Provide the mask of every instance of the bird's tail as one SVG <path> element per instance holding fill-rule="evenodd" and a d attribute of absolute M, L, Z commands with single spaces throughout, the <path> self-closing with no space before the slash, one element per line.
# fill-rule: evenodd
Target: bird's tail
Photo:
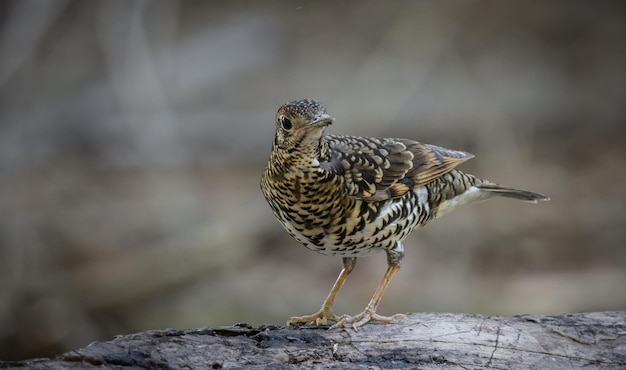
<path fill-rule="evenodd" d="M 500 196 L 529 202 L 536 203 L 540 201 L 548 201 L 551 199 L 544 195 L 526 190 L 511 188 L 492 183 L 483 183 L 477 186 L 480 190 L 485 192 L 490 193 L 494 196 Z"/>
<path fill-rule="evenodd" d="M 541 194 L 524 190 L 503 186 L 462 172 L 457 170 L 453 170 L 427 185 L 431 195 L 431 202 L 435 207 L 435 217 L 438 218 L 462 205 L 482 201 L 498 196 L 535 203 L 539 201 L 547 201 L 549 198 Z"/>

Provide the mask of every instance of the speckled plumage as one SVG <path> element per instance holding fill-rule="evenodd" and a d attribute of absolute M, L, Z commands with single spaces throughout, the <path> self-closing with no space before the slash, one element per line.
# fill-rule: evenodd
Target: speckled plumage
<path fill-rule="evenodd" d="M 324 135 L 324 128 L 334 122 L 320 103 L 312 99 L 288 102 L 280 108 L 276 116 L 276 133 L 267 167 L 262 177 L 261 188 L 276 217 L 290 234 L 308 248 L 326 255 L 342 256 L 343 270 L 320 311 L 314 315 L 292 318 L 292 323 L 313 321 L 319 324 L 331 320 L 336 322 L 335 327 L 350 324 L 357 328 L 370 320 L 393 322 L 393 318 L 380 316 L 375 312 L 384 291 L 399 268 L 404 253 L 402 241 L 411 231 L 448 212 L 460 205 L 489 198 L 496 195 L 534 202 L 549 199 L 540 194 L 501 186 L 454 169 L 460 164 L 474 156 L 470 154 L 404 139 L 358 137 L 354 136 Z M 333 314 L 331 308 L 334 298 L 359 257 L 378 251 L 387 252 L 389 266 L 382 283 L 364 312 L 354 317 L 346 316 L 338 317 Z"/>

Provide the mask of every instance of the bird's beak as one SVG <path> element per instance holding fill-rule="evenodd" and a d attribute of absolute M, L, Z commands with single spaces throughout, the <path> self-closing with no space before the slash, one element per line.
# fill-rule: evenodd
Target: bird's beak
<path fill-rule="evenodd" d="M 310 124 L 310 126 L 323 127 L 330 125 L 333 123 L 334 119 L 333 117 L 329 115 L 324 113 L 325 114 L 321 114 L 314 119 Z"/>

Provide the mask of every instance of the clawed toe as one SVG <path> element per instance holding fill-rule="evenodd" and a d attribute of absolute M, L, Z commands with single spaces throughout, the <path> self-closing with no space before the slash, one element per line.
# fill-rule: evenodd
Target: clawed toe
<path fill-rule="evenodd" d="M 321 310 L 316 313 L 311 315 L 295 317 L 291 317 L 289 321 L 287 321 L 287 325 L 306 324 L 310 323 L 318 326 L 327 325 L 328 321 L 339 322 L 343 316 L 341 318 L 337 316 L 330 310 Z"/>
<path fill-rule="evenodd" d="M 355 330 L 362 326 L 371 321 L 377 321 L 388 324 L 393 324 L 396 319 L 401 319 L 408 320 L 407 316 L 403 314 L 396 314 L 392 316 L 385 316 L 379 315 L 374 311 L 367 310 L 357 315 L 353 316 L 349 316 L 345 315 L 339 318 L 339 320 L 333 325 L 329 329 L 345 327 L 351 326 Z"/>

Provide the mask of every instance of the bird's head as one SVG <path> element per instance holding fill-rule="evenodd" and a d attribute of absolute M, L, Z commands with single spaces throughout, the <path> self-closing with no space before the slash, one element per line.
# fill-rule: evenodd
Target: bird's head
<path fill-rule="evenodd" d="M 276 132 L 274 144 L 277 148 L 289 151 L 299 150 L 304 151 L 318 147 L 325 127 L 331 124 L 334 119 L 326 113 L 324 106 L 319 101 L 306 99 L 302 100 L 292 101 L 280 107 L 276 115 Z"/>

